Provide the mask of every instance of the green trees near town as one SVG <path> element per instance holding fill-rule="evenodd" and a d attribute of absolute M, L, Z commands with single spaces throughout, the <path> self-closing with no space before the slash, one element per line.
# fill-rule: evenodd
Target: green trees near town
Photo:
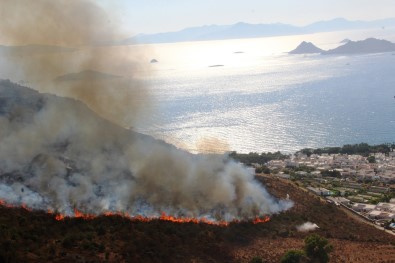
<path fill-rule="evenodd" d="M 312 154 L 347 154 L 352 155 L 356 154 L 361 155 L 367 157 L 372 153 L 381 153 L 388 154 L 391 150 L 391 149 L 395 148 L 395 144 L 394 143 L 390 144 L 370 145 L 366 143 L 361 143 L 359 144 L 354 144 L 352 145 L 348 144 L 341 147 L 329 147 L 314 149 L 306 148 L 299 151 L 300 152 L 305 154 L 309 156 Z"/>
<path fill-rule="evenodd" d="M 245 164 L 250 165 L 254 163 L 261 164 L 261 165 L 267 163 L 268 161 L 275 160 L 283 160 L 289 157 L 288 155 L 284 155 L 279 151 L 272 153 L 270 152 L 266 153 L 262 153 L 260 154 L 255 152 L 251 152 L 247 154 L 242 153 L 238 153 L 235 151 L 229 153 L 229 157 L 235 160 Z"/>
<path fill-rule="evenodd" d="M 341 173 L 339 171 L 335 170 L 323 170 L 325 171 L 321 171 L 321 175 L 324 177 L 330 177 L 341 178 Z"/>
<path fill-rule="evenodd" d="M 367 159 L 369 163 L 375 163 L 376 161 L 375 156 L 369 156 Z"/>

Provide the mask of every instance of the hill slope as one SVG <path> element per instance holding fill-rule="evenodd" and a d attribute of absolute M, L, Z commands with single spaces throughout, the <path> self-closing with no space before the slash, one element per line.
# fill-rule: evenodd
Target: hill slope
<path fill-rule="evenodd" d="M 252 173 L 246 168 L 224 155 L 195 155 L 179 149 L 173 146 L 116 125 L 100 117 L 79 101 L 48 94 L 43 94 L 7 81 L 0 81 L 0 124 L 2 128 L 0 132 L 0 198 L 11 204 L 19 206 L 23 204 L 31 208 L 56 211 L 64 215 L 75 215 L 75 210 L 88 214 L 98 215 L 109 212 L 116 213 L 127 213 L 133 216 L 153 217 L 158 218 L 162 213 L 179 218 L 191 218 L 219 222 L 238 220 L 253 220 L 284 211 L 292 206 L 292 202 L 285 200 L 277 200 L 268 194 L 265 188 L 255 180 Z M 127 109 L 129 104 L 119 105 Z M 93 76 L 104 76 L 94 72 Z"/>
<path fill-rule="evenodd" d="M 292 183 L 270 177 L 260 177 L 257 179 L 269 186 L 269 191 L 278 197 L 282 197 L 288 193 L 295 202 L 295 207 L 285 213 L 274 216 L 269 223 L 255 225 L 250 223 L 231 224 L 228 228 L 203 224 L 181 224 L 157 220 L 149 222 L 130 221 L 118 216 L 101 216 L 91 220 L 78 218 L 55 221 L 54 216 L 43 212 L 31 212 L 21 208 L 12 208 L 0 207 L 0 257 L 9 259 L 16 262 L 135 262 L 248 262 L 255 256 L 260 256 L 267 262 L 279 262 L 280 257 L 289 249 L 302 249 L 303 239 L 307 234 L 296 231 L 295 227 L 308 220 L 317 224 L 321 227 L 316 233 L 328 238 L 334 247 L 330 262 L 390 262 L 395 256 L 395 237 L 353 219 L 336 207 L 321 201 L 316 197 L 296 187 Z"/>

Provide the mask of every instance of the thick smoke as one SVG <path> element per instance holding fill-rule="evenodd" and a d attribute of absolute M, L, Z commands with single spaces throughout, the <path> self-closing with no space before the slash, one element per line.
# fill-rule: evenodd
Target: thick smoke
<path fill-rule="evenodd" d="M 122 34 L 115 25 L 114 19 L 92 1 L 86 0 L 62 0 L 58 1 L 44 0 L 0 0 L 0 14 L 2 21 L 0 28 L 0 35 L 10 45 L 15 48 L 9 48 L 8 57 L 16 80 L 23 80 L 39 90 L 79 99 L 100 115 L 106 118 L 123 125 L 129 124 L 137 119 L 150 105 L 150 97 L 146 88 L 138 79 L 140 75 L 147 71 L 145 64 L 139 62 L 144 51 L 139 54 L 130 54 L 128 47 L 120 48 L 107 47 L 102 44 L 115 42 Z"/>
<path fill-rule="evenodd" d="M 152 100 L 147 89 L 139 79 L 139 74 L 147 69 L 138 59 L 142 55 L 118 52 L 109 52 L 110 47 L 90 47 L 96 44 L 114 40 L 121 35 L 112 24 L 111 20 L 104 11 L 90 1 L 71 0 L 63 1 L 39 0 L 0 0 L 2 22 L 0 33 L 8 39 L 8 44 L 17 45 L 43 44 L 63 47 L 45 47 L 41 53 L 20 55 L 21 50 L 7 53 L 8 62 L 21 69 L 20 75 L 37 89 L 70 97 L 76 100 L 39 93 L 7 81 L 0 81 L 0 198 L 16 205 L 25 204 L 32 208 L 53 210 L 70 215 L 77 209 L 86 213 L 97 214 L 109 211 L 127 212 L 132 215 L 157 216 L 162 212 L 177 216 L 206 217 L 218 220 L 249 219 L 259 216 L 274 214 L 289 208 L 292 204 L 288 201 L 278 201 L 271 197 L 264 188 L 247 169 L 224 156 L 214 155 L 193 155 L 147 136 L 127 130 L 112 123 L 138 125 L 137 120 L 143 117 Z M 29 51 L 36 52 L 38 46 L 33 46 Z M 91 109 L 105 118 L 97 117 Z M 82 100 L 89 108 L 77 101 Z"/>

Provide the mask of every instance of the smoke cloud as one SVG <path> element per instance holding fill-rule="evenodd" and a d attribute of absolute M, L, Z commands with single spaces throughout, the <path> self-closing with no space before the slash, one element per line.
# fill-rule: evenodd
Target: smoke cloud
<path fill-rule="evenodd" d="M 1 5 L 0 12 L 2 19 L 0 34 L 8 44 L 15 47 L 8 50 L 8 62 L 14 66 L 12 71 L 19 71 L 15 77 L 28 82 L 34 87 L 39 90 L 79 99 L 100 115 L 108 119 L 123 125 L 129 125 L 149 109 L 150 99 L 147 88 L 137 79 L 148 70 L 147 63 L 140 63 L 141 57 L 145 51 L 140 54 L 130 54 L 128 47 L 118 48 L 105 47 L 100 44 L 113 43 L 123 36 L 109 15 L 91 0 L 63 0 L 59 1 L 41 0 L 34 1 L 24 0 L 0 0 Z"/>
<path fill-rule="evenodd" d="M 91 1 L 69 0 L 62 1 L 40 0 L 0 0 L 2 23 L 0 35 L 7 38 L 8 44 L 21 46 L 6 53 L 10 68 L 19 69 L 18 76 L 39 90 L 72 98 L 68 99 L 34 91 L 7 81 L 0 81 L 0 198 L 14 205 L 24 204 L 35 209 L 51 209 L 71 216 L 74 209 L 93 214 L 115 211 L 127 212 L 132 215 L 159 216 L 162 211 L 175 216 L 202 217 L 220 220 L 248 219 L 280 212 L 293 206 L 291 201 L 279 201 L 273 198 L 245 167 L 221 155 L 194 155 L 152 138 L 123 128 L 116 124 L 135 126 L 152 108 L 152 97 L 148 89 L 140 79 L 141 75 L 149 69 L 140 61 L 143 53 L 131 54 L 126 47 L 93 46 L 107 41 L 111 42 L 122 36 L 106 12 Z"/>
<path fill-rule="evenodd" d="M 229 144 L 225 141 L 214 137 L 207 137 L 200 139 L 196 144 L 196 148 L 198 152 L 202 153 L 213 154 L 217 153 L 218 154 L 223 154 L 223 153 L 231 151 Z"/>
<path fill-rule="evenodd" d="M 313 231 L 319 228 L 317 224 L 310 222 L 307 222 L 303 223 L 303 224 L 296 227 L 299 232 L 306 232 Z"/>

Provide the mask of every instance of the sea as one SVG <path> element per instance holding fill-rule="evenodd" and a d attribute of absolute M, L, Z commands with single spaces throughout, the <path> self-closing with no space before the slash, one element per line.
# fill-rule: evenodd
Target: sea
<path fill-rule="evenodd" d="M 146 124 L 139 128 L 141 132 L 149 134 L 192 152 L 212 152 L 235 151 L 242 153 L 255 152 L 259 153 L 280 151 L 286 153 L 292 153 L 304 148 L 314 148 L 366 142 L 370 144 L 391 143 L 395 141 L 395 52 L 357 55 L 291 55 L 286 52 L 293 49 L 302 41 L 309 41 L 323 49 L 329 49 L 337 47 L 343 39 L 362 40 L 368 37 L 374 37 L 395 42 L 395 29 L 379 30 L 335 32 L 295 36 L 179 43 L 149 45 L 152 52 L 150 58 L 159 61 L 152 64 L 152 73 L 145 80 L 156 100 L 156 111 Z"/>
<path fill-rule="evenodd" d="M 293 55 L 287 54 L 303 41 L 308 41 L 325 50 L 339 46 L 344 39 L 361 40 L 372 37 L 395 42 L 395 28 L 377 28 L 379 29 L 332 32 L 291 36 L 157 44 L 104 47 L 96 48 L 95 52 L 105 52 L 110 58 L 117 53 L 128 59 L 137 59 L 143 67 L 113 67 L 113 63 L 99 71 L 139 79 L 150 93 L 149 113 L 136 122 L 125 125 L 143 133 L 148 134 L 194 153 L 217 153 L 231 151 L 242 153 L 257 152 L 276 152 L 293 153 L 301 149 L 344 145 L 364 142 L 370 144 L 391 143 L 395 141 L 395 52 L 353 55 Z M 72 53 L 66 53 L 59 60 L 75 57 L 83 57 L 84 50 Z M 7 79 L 10 72 L 5 72 L 6 67 L 2 67 L 2 76 Z M 151 63 L 154 58 L 157 62 Z"/>

